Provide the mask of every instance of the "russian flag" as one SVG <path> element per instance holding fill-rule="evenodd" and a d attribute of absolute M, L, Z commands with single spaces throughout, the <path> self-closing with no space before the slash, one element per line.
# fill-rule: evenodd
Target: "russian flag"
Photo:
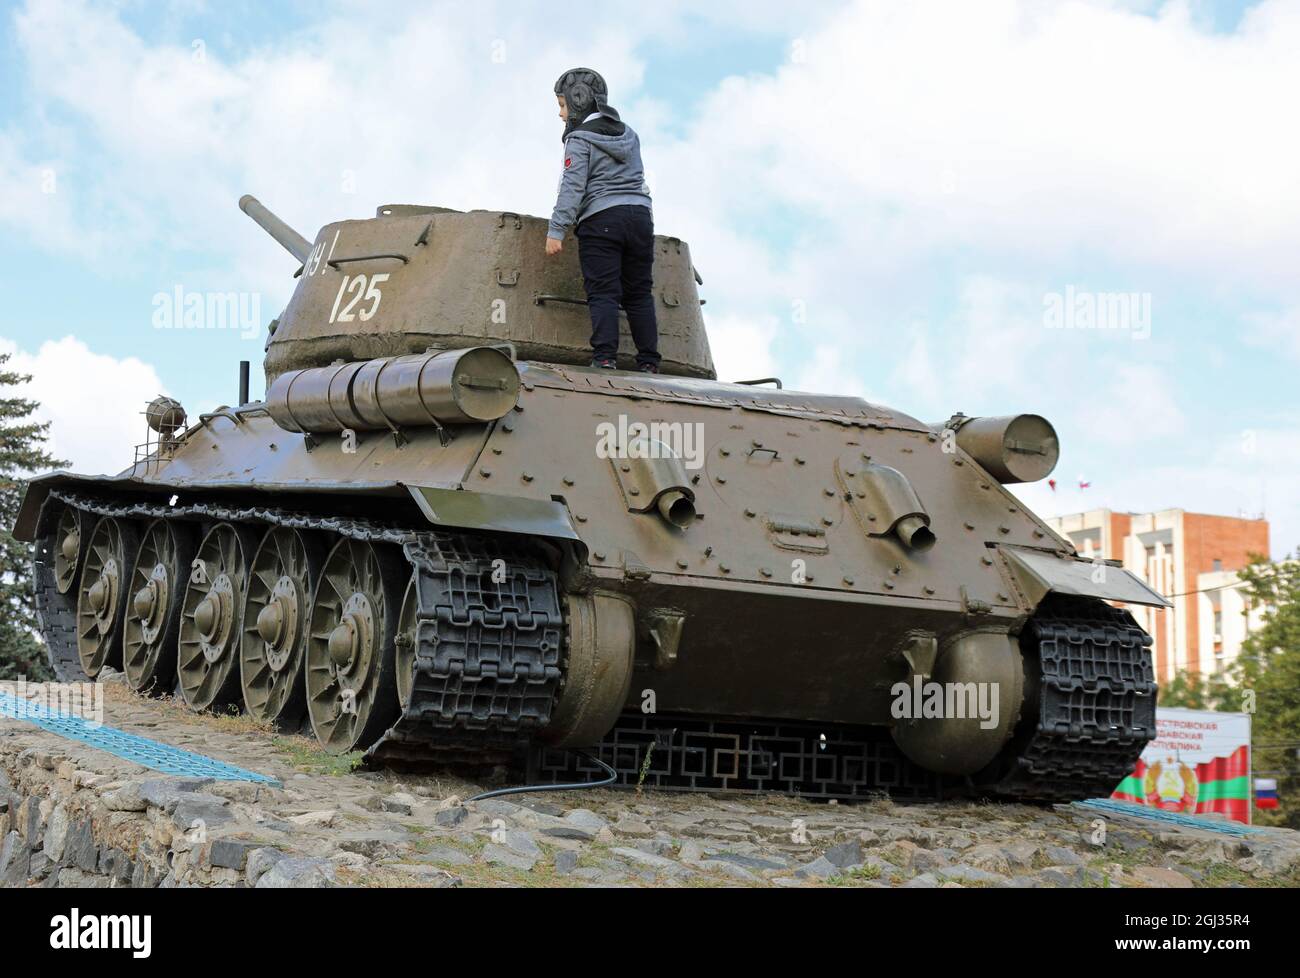
<path fill-rule="evenodd" d="M 1279 802 L 1277 792 L 1277 783 L 1275 779 L 1256 778 L 1254 782 L 1255 796 L 1255 806 L 1260 809 L 1275 809 L 1279 807 Z"/>

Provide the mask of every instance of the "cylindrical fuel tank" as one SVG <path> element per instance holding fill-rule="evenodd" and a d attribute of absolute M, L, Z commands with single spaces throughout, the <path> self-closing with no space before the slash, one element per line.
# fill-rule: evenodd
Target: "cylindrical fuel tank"
<path fill-rule="evenodd" d="M 266 406 L 273 420 L 282 428 L 295 432 L 325 433 L 350 429 L 359 431 L 484 422 L 499 419 L 512 409 L 518 398 L 519 374 L 510 356 L 491 346 L 350 362 L 286 372 L 276 378 L 267 394 Z"/>
<path fill-rule="evenodd" d="M 1003 484 L 1034 482 L 1047 477 L 1054 469 L 1059 457 L 1059 445 L 1056 433 L 1050 423 L 1039 415 L 1022 414 L 1012 416 L 971 418 L 957 427 L 956 442 L 996 479 Z"/>

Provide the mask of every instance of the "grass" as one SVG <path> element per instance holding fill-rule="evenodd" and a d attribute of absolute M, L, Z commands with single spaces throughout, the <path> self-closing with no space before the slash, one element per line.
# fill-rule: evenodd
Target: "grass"
<path fill-rule="evenodd" d="M 356 751 L 343 754 L 332 754 L 322 749 L 313 742 L 301 737 L 278 736 L 272 738 L 271 745 L 284 754 L 288 763 L 296 769 L 305 773 L 333 776 L 347 775 L 357 769 L 361 764 L 364 752 Z"/>
<path fill-rule="evenodd" d="M 864 864 L 845 873 L 829 877 L 826 882 L 831 886 L 850 886 L 859 881 L 873 881 L 879 879 L 882 874 L 881 869 L 877 866 L 869 864 Z"/>

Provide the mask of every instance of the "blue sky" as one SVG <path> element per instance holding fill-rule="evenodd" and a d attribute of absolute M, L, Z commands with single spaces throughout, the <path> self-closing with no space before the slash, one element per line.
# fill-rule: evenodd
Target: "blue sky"
<path fill-rule="evenodd" d="M 660 231 L 685 237 L 704 276 L 714 354 L 723 380 L 777 373 L 792 387 L 865 395 L 923 418 L 1036 410 L 1055 422 L 1064 445 L 1057 490 L 1026 486 L 1020 495 L 1042 512 L 1175 508 L 1269 516 L 1277 556 L 1300 544 L 1300 411 L 1293 378 L 1300 363 L 1300 147 L 1283 94 L 1300 90 L 1298 2 L 981 3 L 605 4 L 578 22 L 545 3 L 96 3 L 32 0 L 0 6 L 0 346 L 33 372 L 60 450 L 82 469 L 119 469 L 143 428 L 137 412 L 160 389 L 182 399 L 192 413 L 235 398 L 238 360 L 260 361 L 262 343 L 231 330 L 163 331 L 152 328 L 153 296 L 175 288 L 256 293 L 266 322 L 288 298 L 294 264 L 235 208 L 240 193 L 253 192 L 310 238 L 321 224 L 396 201 L 548 212 L 560 153 L 549 83 L 565 66 L 590 63 L 610 79 L 612 101 L 641 133 Z M 1064 292 L 1133 294 L 1150 302 L 1150 330 L 1048 330 L 1044 304 Z"/>

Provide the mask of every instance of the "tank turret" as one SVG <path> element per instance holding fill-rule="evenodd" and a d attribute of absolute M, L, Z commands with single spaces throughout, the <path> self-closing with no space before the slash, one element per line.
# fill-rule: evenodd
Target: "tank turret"
<path fill-rule="evenodd" d="M 393 356 L 497 344 L 508 345 L 518 359 L 577 365 L 590 363 L 590 324 L 575 245 L 548 259 L 544 252 L 547 221 L 511 212 L 457 211 L 431 206 L 391 205 L 379 207 L 375 218 L 328 223 L 310 243 L 253 198 L 245 195 L 239 206 L 300 262 L 297 285 L 268 345 L 265 364 L 267 387 L 284 371 Z M 692 265 L 688 245 L 674 237 L 656 236 L 655 285 L 663 374 L 712 379 L 716 377 L 701 314 L 700 277 Z M 621 366 L 632 367 L 635 352 L 626 334 L 618 356 Z"/>

